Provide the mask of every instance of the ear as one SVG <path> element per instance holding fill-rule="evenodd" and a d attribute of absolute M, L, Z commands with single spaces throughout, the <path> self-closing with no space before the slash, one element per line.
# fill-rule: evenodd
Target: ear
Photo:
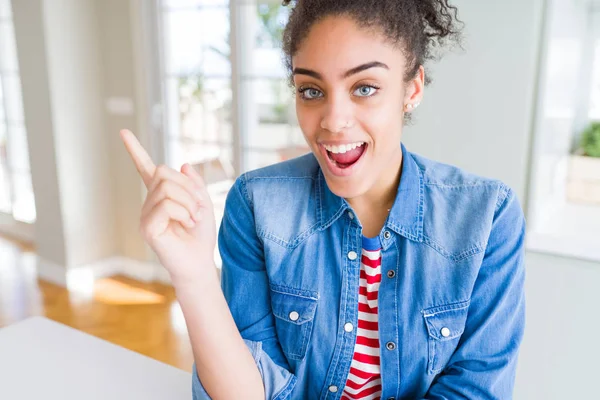
<path fill-rule="evenodd" d="M 407 83 L 405 95 L 404 100 L 404 105 L 412 105 L 407 109 L 414 109 L 417 104 L 421 103 L 423 96 L 425 77 L 425 73 L 424 68 L 421 64 L 415 76 L 411 81 Z"/>

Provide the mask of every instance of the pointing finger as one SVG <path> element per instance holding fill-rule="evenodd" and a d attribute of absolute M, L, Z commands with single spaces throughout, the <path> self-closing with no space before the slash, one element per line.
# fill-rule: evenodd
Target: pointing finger
<path fill-rule="evenodd" d="M 127 150 L 134 162 L 136 167 L 146 186 L 149 187 L 155 172 L 156 167 L 149 155 L 132 132 L 125 129 L 120 131 L 121 137 Z"/>

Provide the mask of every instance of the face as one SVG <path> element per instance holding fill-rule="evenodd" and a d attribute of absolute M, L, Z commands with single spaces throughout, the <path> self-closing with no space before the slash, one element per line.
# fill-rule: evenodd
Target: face
<path fill-rule="evenodd" d="M 388 42 L 383 35 L 360 28 L 350 19 L 342 17 L 331 17 L 314 24 L 292 59 L 294 84 L 296 91 L 296 110 L 300 126 L 308 144 L 318 160 L 330 189 L 336 194 L 347 199 L 352 199 L 367 195 L 379 195 L 391 187 L 397 180 L 402 157 L 400 144 L 406 104 L 420 103 L 423 85 L 423 74 L 422 67 L 416 78 L 408 83 L 404 81 L 406 61 L 402 51 Z"/>

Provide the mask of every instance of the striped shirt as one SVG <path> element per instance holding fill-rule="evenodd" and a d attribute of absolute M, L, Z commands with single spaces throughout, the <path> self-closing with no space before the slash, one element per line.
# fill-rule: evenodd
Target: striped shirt
<path fill-rule="evenodd" d="M 380 399 L 381 394 L 380 353 L 378 326 L 378 292 L 381 279 L 381 245 L 378 237 L 374 238 L 363 237 L 360 276 L 357 337 L 349 375 L 342 396 L 342 400 L 359 399 L 366 399 L 371 400 Z"/>

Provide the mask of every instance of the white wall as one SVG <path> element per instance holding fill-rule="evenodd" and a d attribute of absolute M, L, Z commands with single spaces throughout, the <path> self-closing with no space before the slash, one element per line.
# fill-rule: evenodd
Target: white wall
<path fill-rule="evenodd" d="M 139 133 L 136 100 L 136 76 L 134 72 L 132 15 L 129 2 L 114 0 L 13 0 L 13 7 L 19 63 L 22 77 L 25 120 L 29 138 L 30 155 L 37 214 L 35 242 L 41 262 L 40 272 L 45 278 L 65 284 L 68 269 L 101 262 L 119 255 L 143 261 L 152 259 L 138 231 L 139 219 L 143 195 L 141 182 L 119 139 L 118 130 L 125 127 Z M 113 97 L 131 99 L 133 110 L 124 116 L 106 111 L 106 99 Z M 153 276 L 141 266 L 137 270 L 138 275 Z M 105 265 L 108 271 L 122 266 Z"/>
<path fill-rule="evenodd" d="M 136 64 L 135 54 L 141 50 L 134 48 L 134 36 L 140 28 L 138 19 L 140 11 L 132 7 L 129 1 L 119 0 L 96 1 L 98 13 L 97 18 L 100 25 L 100 48 L 103 58 L 103 94 L 105 102 L 115 99 L 132 102 L 131 113 L 124 110 L 118 112 L 112 111 L 103 106 L 104 132 L 111 157 L 112 181 L 116 205 L 113 218 L 116 228 L 117 250 L 118 254 L 139 260 L 148 260 L 149 253 L 139 233 L 139 219 L 144 194 L 142 182 L 132 162 L 121 141 L 118 133 L 120 129 L 128 128 L 138 135 L 141 142 L 148 148 L 149 141 L 146 121 L 139 121 L 140 118 L 148 119 L 144 112 L 143 99 L 138 97 L 139 89 L 143 92 L 145 88 L 140 86 L 146 85 L 142 73 L 148 67 Z M 139 1 L 134 1 L 134 7 L 140 7 Z"/>
<path fill-rule="evenodd" d="M 600 302 L 600 263 L 588 262 L 542 254 L 529 253 L 526 258 L 527 271 L 526 284 L 526 328 L 518 365 L 514 396 L 514 400 L 548 400 L 593 399 L 598 398 L 598 361 L 600 357 L 600 342 L 595 339 L 595 333 L 600 330 L 597 306 Z"/>
<path fill-rule="evenodd" d="M 464 52 L 457 50 L 446 55 L 440 62 L 431 64 L 430 68 L 434 81 L 425 91 L 424 99 L 415 116 L 415 123 L 405 131 L 403 140 L 410 150 L 438 160 L 459 166 L 478 174 L 503 180 L 514 189 L 521 200 L 525 198 L 530 144 L 531 116 L 534 109 L 535 88 L 544 0 L 471 1 L 459 0 L 451 2 L 459 8 L 459 18 L 465 22 Z"/>
<path fill-rule="evenodd" d="M 44 2 L 43 8 L 47 56 L 56 148 L 56 157 L 59 174 L 61 201 L 67 246 L 67 266 L 75 266 L 92 262 L 116 253 L 115 231 L 115 202 L 111 179 L 113 174 L 107 136 L 104 129 L 103 101 L 102 60 L 99 48 L 98 23 L 95 0 L 55 0 Z"/>
<path fill-rule="evenodd" d="M 16 39 L 23 94 L 24 115 L 28 138 L 30 160 L 32 175 L 32 182 L 35 195 L 37 218 L 35 225 L 35 233 L 37 252 L 42 258 L 58 265 L 65 266 L 67 261 L 65 238 L 60 197 L 59 174 L 56 159 L 56 147 L 51 103 L 47 60 L 46 55 L 46 39 L 44 33 L 44 16 L 42 10 L 42 0 L 19 0 L 12 3 Z"/>

